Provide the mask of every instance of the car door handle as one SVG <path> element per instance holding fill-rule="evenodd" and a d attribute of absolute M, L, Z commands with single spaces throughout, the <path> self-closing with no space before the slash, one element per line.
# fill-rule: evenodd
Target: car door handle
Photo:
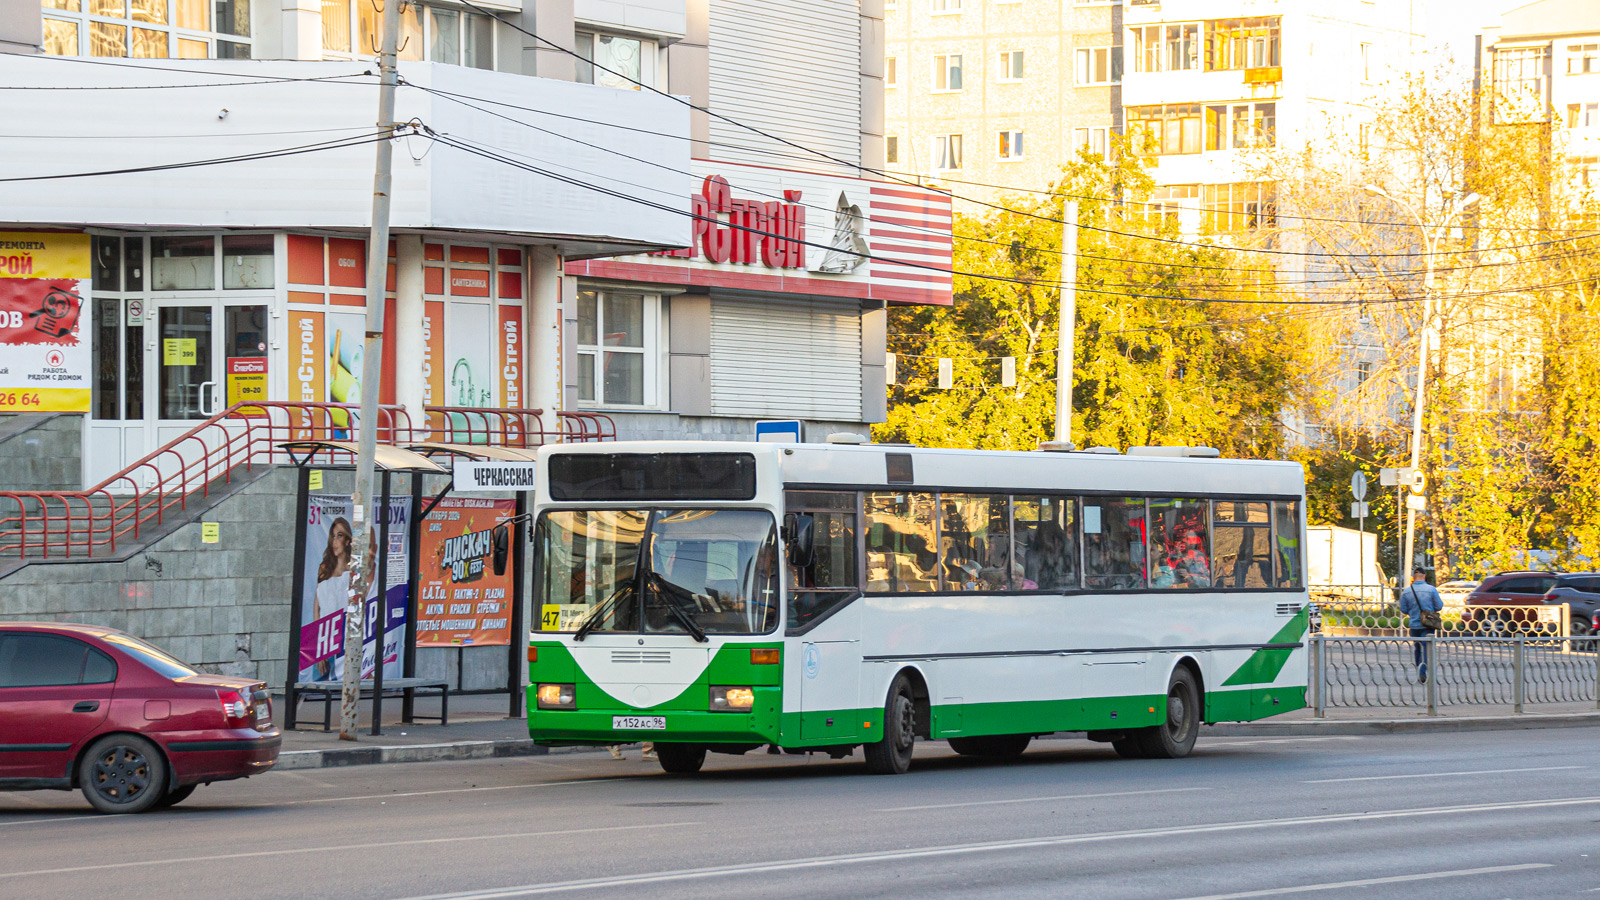
<path fill-rule="evenodd" d="M 72 712 L 93 712 L 98 710 L 100 703 L 97 701 L 80 701 L 74 705 Z"/>

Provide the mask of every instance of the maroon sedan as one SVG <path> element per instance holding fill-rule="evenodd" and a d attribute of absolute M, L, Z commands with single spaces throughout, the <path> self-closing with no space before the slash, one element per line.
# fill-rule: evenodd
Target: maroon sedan
<path fill-rule="evenodd" d="M 201 674 L 158 648 L 113 628 L 60 623 L 0 623 L 0 790 L 79 788 L 95 809 L 110 813 L 139 812 L 182 802 L 200 784 L 251 776 L 268 770 L 276 763 L 282 738 L 272 721 L 265 684 L 249 679 Z"/>

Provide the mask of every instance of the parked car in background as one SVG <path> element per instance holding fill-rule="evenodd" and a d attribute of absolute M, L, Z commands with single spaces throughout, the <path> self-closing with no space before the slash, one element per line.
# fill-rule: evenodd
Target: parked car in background
<path fill-rule="evenodd" d="M 282 738 L 272 719 L 266 684 L 251 679 L 202 674 L 158 648 L 112 628 L 60 623 L 0 623 L 0 790 L 76 789 L 101 813 L 130 813 L 174 805 L 188 797 L 198 785 L 264 773 L 276 763 Z"/>
<path fill-rule="evenodd" d="M 1450 581 L 1436 586 L 1444 605 L 1454 607 L 1463 606 L 1468 595 L 1481 584 L 1477 581 Z"/>
<path fill-rule="evenodd" d="M 1600 573 L 1574 573 L 1558 575 L 1551 589 L 1546 593 L 1543 599 L 1546 604 L 1570 604 L 1571 632 L 1572 636 L 1585 636 L 1600 633 L 1600 585 Z"/>
<path fill-rule="evenodd" d="M 1523 630 L 1539 619 L 1539 611 L 1532 607 L 1543 607 L 1545 594 L 1554 586 L 1557 577 L 1554 573 L 1538 571 L 1503 572 L 1487 577 L 1465 597 L 1462 619 L 1463 627 L 1471 631 L 1484 634 L 1493 634 Z M 1530 607 L 1526 610 L 1508 609 L 1504 607 Z"/>

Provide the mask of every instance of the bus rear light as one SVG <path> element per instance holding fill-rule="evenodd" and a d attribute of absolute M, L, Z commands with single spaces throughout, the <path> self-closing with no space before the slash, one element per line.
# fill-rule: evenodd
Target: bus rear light
<path fill-rule="evenodd" d="M 740 712 L 749 711 L 753 706 L 754 697 L 753 690 L 749 687 L 713 686 L 710 689 L 710 700 L 709 707 L 711 711 L 736 711 Z"/>
<path fill-rule="evenodd" d="M 750 661 L 752 665 L 775 665 L 780 663 L 780 651 L 776 648 L 754 648 L 750 650 Z"/>
<path fill-rule="evenodd" d="M 575 688 L 573 684 L 564 684 L 550 683 L 548 684 L 539 684 L 536 690 L 536 701 L 538 709 L 575 709 Z"/>

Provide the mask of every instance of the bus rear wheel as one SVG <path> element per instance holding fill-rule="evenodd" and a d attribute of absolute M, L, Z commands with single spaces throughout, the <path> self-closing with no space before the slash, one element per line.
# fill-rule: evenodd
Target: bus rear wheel
<path fill-rule="evenodd" d="M 916 726 L 915 702 L 910 685 L 903 675 L 893 682 L 886 702 L 883 723 L 883 737 L 878 741 L 863 746 L 868 771 L 874 774 L 904 774 L 909 768 L 914 749 Z"/>
<path fill-rule="evenodd" d="M 1175 759 L 1189 755 L 1197 738 L 1199 723 L 1199 702 L 1197 686 L 1192 672 L 1185 666 L 1178 666 L 1170 678 L 1166 701 L 1166 724 L 1141 729 L 1137 737 L 1140 751 L 1147 758 Z"/>
<path fill-rule="evenodd" d="M 946 739 L 952 750 L 961 755 L 997 759 L 1011 759 L 1021 756 L 1032 740 L 1032 735 L 994 735 L 992 736 L 958 737 Z"/>
<path fill-rule="evenodd" d="M 660 765 L 665 772 L 676 774 L 695 774 L 702 768 L 708 751 L 704 746 L 684 744 L 656 743 L 655 749 Z"/>

